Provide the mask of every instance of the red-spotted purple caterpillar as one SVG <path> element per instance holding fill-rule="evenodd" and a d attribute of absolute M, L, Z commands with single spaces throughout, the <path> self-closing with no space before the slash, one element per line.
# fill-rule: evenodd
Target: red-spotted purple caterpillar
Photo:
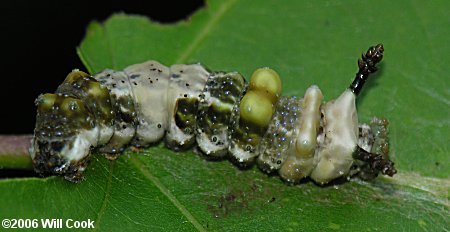
<path fill-rule="evenodd" d="M 267 68 L 256 69 L 249 83 L 237 72 L 211 72 L 199 64 L 178 64 L 167 67 L 155 61 L 132 65 L 121 71 L 106 70 L 92 76 L 78 70 L 72 71 L 54 93 L 40 95 L 36 101 L 37 113 L 35 133 L 30 151 L 35 170 L 42 175 L 60 175 L 71 181 L 79 181 L 87 165 L 93 149 L 110 157 L 118 156 L 127 146 L 145 147 L 164 139 L 167 146 L 174 150 L 186 149 L 197 145 L 199 151 L 208 156 L 218 158 L 229 157 L 239 165 L 248 166 L 256 162 L 265 172 L 278 172 L 281 178 L 289 182 L 296 182 L 308 176 L 318 184 L 325 184 L 335 179 L 358 174 L 365 178 L 374 178 L 380 173 L 391 176 L 397 172 L 388 157 L 387 120 L 374 118 L 370 124 L 359 124 L 356 110 L 355 101 L 369 75 L 377 70 L 375 65 L 382 60 L 384 47 L 380 44 L 369 48 L 358 62 L 359 70 L 353 82 L 337 99 L 323 104 L 323 94 L 317 86 L 308 87 L 303 97 L 281 97 L 281 80 L 274 70 Z"/>

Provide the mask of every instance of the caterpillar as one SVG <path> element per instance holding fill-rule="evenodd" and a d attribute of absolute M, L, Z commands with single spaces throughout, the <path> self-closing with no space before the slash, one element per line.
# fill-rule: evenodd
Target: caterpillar
<path fill-rule="evenodd" d="M 229 159 L 240 166 L 249 166 L 255 163 L 266 173 L 278 173 L 281 178 L 292 184 L 308 177 L 315 182 L 322 185 L 336 179 L 358 175 L 366 179 L 375 178 L 379 173 L 392 176 L 397 172 L 388 155 L 387 119 L 374 118 L 369 124 L 358 123 L 355 101 L 369 75 L 377 71 L 376 65 L 382 60 L 384 49 L 382 43 L 369 48 L 358 60 L 358 71 L 352 84 L 335 100 L 324 103 L 321 90 L 315 85 L 308 88 L 303 97 L 281 96 L 281 80 L 277 72 L 269 68 L 260 68 L 253 73 L 249 82 L 238 72 L 210 71 L 200 64 L 177 64 L 167 67 L 154 60 L 129 66 L 121 71 L 105 70 L 92 76 L 79 70 L 73 70 L 55 92 L 40 95 L 35 101 L 37 108 L 36 124 L 30 152 L 35 171 L 43 176 L 59 175 L 70 181 L 79 182 L 89 162 L 92 150 L 105 154 L 111 159 L 115 159 L 129 145 L 136 147 L 146 147 L 164 140 L 167 147 L 176 151 L 195 147 L 204 156 L 215 159 Z"/>

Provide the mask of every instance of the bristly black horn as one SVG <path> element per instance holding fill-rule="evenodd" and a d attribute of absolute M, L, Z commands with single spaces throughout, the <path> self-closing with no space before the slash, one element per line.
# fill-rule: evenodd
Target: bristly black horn
<path fill-rule="evenodd" d="M 358 60 L 359 69 L 354 80 L 349 88 L 355 95 L 359 95 L 360 92 L 366 81 L 371 73 L 377 72 L 376 64 L 382 60 L 383 56 L 384 48 L 382 44 L 378 44 L 369 48 L 366 54 L 362 54 L 361 59 Z"/>

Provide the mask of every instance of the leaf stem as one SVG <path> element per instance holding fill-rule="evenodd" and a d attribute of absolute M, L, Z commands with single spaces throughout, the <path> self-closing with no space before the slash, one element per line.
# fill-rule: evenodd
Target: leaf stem
<path fill-rule="evenodd" d="M 29 147 L 30 149 L 31 143 L 32 135 L 0 135 L 0 169 L 27 169 L 32 170 L 32 161 L 28 151 Z"/>

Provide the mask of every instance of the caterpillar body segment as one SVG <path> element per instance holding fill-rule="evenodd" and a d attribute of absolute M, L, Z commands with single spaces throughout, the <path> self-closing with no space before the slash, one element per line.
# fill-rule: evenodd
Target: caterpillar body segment
<path fill-rule="evenodd" d="M 113 133 L 112 124 L 113 126 L 114 113 L 111 105 L 109 92 L 106 87 L 102 85 L 97 81 L 84 72 L 77 70 L 73 70 L 66 78 L 56 91 L 57 94 L 61 94 L 64 96 L 69 96 L 76 99 L 80 99 L 85 105 L 88 110 L 92 113 L 95 124 L 98 129 L 98 140 L 96 144 L 103 144 L 109 141 Z M 70 105 L 63 104 L 59 105 L 62 107 L 68 106 L 70 110 Z M 71 112 L 69 111 L 63 111 L 66 112 Z"/>
<path fill-rule="evenodd" d="M 316 167 L 311 171 L 311 178 L 317 182 L 323 184 L 328 182 L 330 178 L 335 179 L 339 177 L 347 175 L 353 163 L 353 158 L 352 154 L 357 146 L 358 132 L 358 121 L 355 103 L 355 96 L 350 90 L 346 90 L 335 100 L 328 102 L 322 107 L 324 128 L 323 126 L 323 140 L 319 142 L 321 145 L 315 158 L 317 163 Z"/>
<path fill-rule="evenodd" d="M 144 147 L 159 141 L 164 137 L 166 128 L 168 127 L 167 110 L 167 93 L 170 76 L 170 69 L 156 61 L 148 61 L 144 63 L 132 65 L 123 70 L 128 77 L 134 99 L 134 105 L 136 112 L 137 121 L 136 134 L 132 141 L 132 145 L 138 147 Z"/>
<path fill-rule="evenodd" d="M 303 178 L 308 177 L 316 165 L 315 154 L 319 148 L 318 143 L 322 135 L 319 136 L 318 132 L 321 125 L 321 114 L 320 109 L 323 98 L 322 92 L 320 90 L 317 86 L 313 85 L 307 89 L 303 98 L 301 99 L 299 107 L 301 109 L 299 117 L 294 127 L 292 145 L 288 151 L 287 162 L 282 165 L 279 172 L 281 177 L 288 182 L 297 182 Z"/>
<path fill-rule="evenodd" d="M 211 72 L 199 64 L 177 64 L 167 67 L 154 60 L 129 66 L 122 71 L 106 70 L 92 76 L 74 69 L 58 88 L 55 94 L 43 94 L 36 99 L 37 111 L 35 134 L 30 151 L 36 172 L 46 175 L 60 175 L 71 181 L 79 181 L 89 161 L 92 148 L 107 154 L 109 158 L 116 158 L 127 145 L 146 147 L 163 139 L 169 148 L 175 150 L 185 149 L 197 144 L 199 150 L 207 156 L 215 158 L 229 157 L 241 166 L 248 166 L 256 162 L 264 172 L 277 172 L 284 181 L 295 183 L 308 176 L 318 184 L 325 184 L 333 180 L 358 174 L 364 178 L 375 178 L 379 173 L 392 176 L 397 172 L 388 157 L 387 120 L 375 119 L 369 124 L 359 124 L 355 104 L 356 98 L 370 74 L 376 71 L 376 64 L 381 61 L 383 54 L 383 45 L 377 45 L 370 48 L 358 62 L 359 70 L 353 83 L 335 100 L 323 104 L 323 94 L 317 86 L 310 86 L 303 97 L 281 97 L 281 79 L 274 70 L 267 68 L 256 69 L 248 83 L 238 72 Z"/>
<path fill-rule="evenodd" d="M 174 150 L 191 147 L 195 142 L 195 132 L 197 128 L 197 121 L 196 116 L 201 93 L 209 76 L 209 72 L 202 66 L 198 64 L 185 65 L 183 64 L 172 65 L 170 69 L 170 80 L 169 87 L 167 91 L 167 109 L 169 122 L 166 135 L 166 145 L 170 148 Z"/>
<path fill-rule="evenodd" d="M 251 164 L 259 154 L 257 149 L 263 137 L 267 130 L 273 114 L 281 91 L 281 80 L 276 72 L 268 68 L 260 68 L 255 71 L 251 78 L 248 91 L 244 95 L 240 103 L 234 107 L 231 125 L 229 131 L 230 143 L 229 150 L 232 156 L 236 159 L 239 164 L 246 165 Z"/>
<path fill-rule="evenodd" d="M 223 157 L 228 154 L 229 142 L 229 125 L 240 115 L 232 114 L 234 107 L 239 105 L 241 99 L 247 88 L 246 82 L 243 76 L 236 72 L 213 72 L 210 75 L 200 97 L 197 116 L 197 132 L 196 139 L 199 149 L 208 156 L 215 157 Z"/>
<path fill-rule="evenodd" d="M 134 103 L 134 98 L 128 77 L 123 71 L 105 70 L 97 74 L 93 77 L 108 89 L 110 93 L 111 105 L 114 112 L 114 133 L 109 142 L 99 148 L 99 152 L 112 155 L 123 152 L 124 148 L 134 138 L 136 131 L 136 125 L 138 124 L 138 120 Z"/>
<path fill-rule="evenodd" d="M 298 121 L 301 115 L 301 105 L 302 99 L 295 96 L 290 97 L 281 97 L 278 103 L 272 120 L 259 146 L 258 166 L 264 171 L 270 173 L 279 170 L 289 156 L 289 149 L 293 147 L 293 143 Z"/>

